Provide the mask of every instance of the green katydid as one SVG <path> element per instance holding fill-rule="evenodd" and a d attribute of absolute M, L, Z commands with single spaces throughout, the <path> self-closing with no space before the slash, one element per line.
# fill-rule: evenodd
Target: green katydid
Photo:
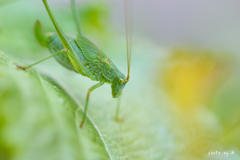
<path fill-rule="evenodd" d="M 90 92 L 106 83 L 110 83 L 111 85 L 113 98 L 116 98 L 120 96 L 124 87 L 129 80 L 130 67 L 131 55 L 131 36 L 129 33 L 130 28 L 128 24 L 128 15 L 127 0 L 124 0 L 125 8 L 126 33 L 127 47 L 128 74 L 127 77 L 124 76 L 107 56 L 100 50 L 89 40 L 83 36 L 83 33 L 81 29 L 77 9 L 75 4 L 75 0 L 71 0 L 71 4 L 75 22 L 77 27 L 78 34 L 76 40 L 68 37 L 63 33 L 55 19 L 52 13 L 46 0 L 42 0 L 44 4 L 54 26 L 57 32 L 58 33 L 44 33 L 41 26 L 40 22 L 36 20 L 35 27 L 35 35 L 38 41 L 42 46 L 46 47 L 51 51 L 51 55 L 33 64 L 26 67 L 16 66 L 20 69 L 25 70 L 49 58 L 54 57 L 60 64 L 69 69 L 89 78 L 94 81 L 101 81 L 89 89 L 87 95 L 84 109 L 84 113 L 80 128 L 83 126 L 86 116 L 88 105 L 89 100 Z M 116 116 L 116 120 L 118 120 L 119 105 L 117 105 Z"/>

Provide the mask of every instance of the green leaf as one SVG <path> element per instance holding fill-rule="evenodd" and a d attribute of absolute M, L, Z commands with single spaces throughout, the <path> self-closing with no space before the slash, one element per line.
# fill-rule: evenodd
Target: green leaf
<path fill-rule="evenodd" d="M 78 126 L 83 114 L 82 108 L 59 86 L 54 81 L 48 81 L 40 76 L 33 69 L 26 72 L 16 69 L 14 65 L 6 58 L 4 54 L 0 52 L 0 118 L 1 122 L 0 127 L 0 155 L 1 155 L 0 159 L 10 159 L 14 158 L 21 159 L 40 159 L 38 160 L 47 159 L 109 159 L 110 155 L 106 148 L 101 134 L 94 123 L 88 118 L 85 124 L 84 128 L 80 130 Z"/>

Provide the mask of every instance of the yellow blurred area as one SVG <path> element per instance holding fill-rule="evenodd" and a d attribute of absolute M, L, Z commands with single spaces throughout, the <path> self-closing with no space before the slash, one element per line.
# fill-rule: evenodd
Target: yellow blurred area
<path fill-rule="evenodd" d="M 224 54 L 220 52 L 217 53 L 210 50 L 197 49 L 191 48 L 178 48 L 172 50 L 169 55 L 164 61 L 164 63 L 161 67 L 162 69 L 160 79 L 161 77 L 161 86 L 167 94 L 174 107 L 168 106 L 170 108 L 171 118 L 173 122 L 171 127 L 181 145 L 177 146 L 182 149 L 180 154 L 186 157 L 197 157 L 200 159 L 214 158 L 212 157 L 207 157 L 203 158 L 203 155 L 207 155 L 211 150 L 225 150 L 224 146 L 221 141 L 222 137 L 222 131 L 221 124 L 218 122 L 219 118 L 217 113 L 212 108 L 212 102 L 220 89 L 227 81 L 233 68 L 232 61 L 230 54 Z"/>
<path fill-rule="evenodd" d="M 199 50 L 191 49 L 174 49 L 170 56 L 166 61 L 164 68 L 162 77 L 163 79 L 163 84 L 166 91 L 170 96 L 181 108 L 185 108 L 189 109 L 197 105 L 204 105 L 208 101 L 209 101 L 215 90 L 225 81 L 230 70 L 229 64 L 231 60 L 227 60 L 215 55 L 208 51 Z"/>

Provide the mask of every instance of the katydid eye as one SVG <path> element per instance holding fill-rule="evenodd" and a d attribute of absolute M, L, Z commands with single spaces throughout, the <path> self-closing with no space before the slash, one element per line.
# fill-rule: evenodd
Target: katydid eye
<path fill-rule="evenodd" d="M 123 83 L 123 79 L 121 78 L 119 78 L 119 83 L 122 84 Z"/>

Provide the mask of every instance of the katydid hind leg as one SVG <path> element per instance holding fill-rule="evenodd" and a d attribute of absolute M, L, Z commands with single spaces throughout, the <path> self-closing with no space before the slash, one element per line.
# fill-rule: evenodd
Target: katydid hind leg
<path fill-rule="evenodd" d="M 90 94 L 94 89 L 96 89 L 101 86 L 105 83 L 105 81 L 101 81 L 101 82 L 91 87 L 88 91 L 85 104 L 83 118 L 81 123 L 79 127 L 82 128 L 85 121 L 87 109 L 88 107 L 88 105 Z"/>
<path fill-rule="evenodd" d="M 75 51 L 66 36 L 62 31 L 53 15 L 47 2 L 47 0 L 42 0 L 44 4 L 50 18 L 53 24 L 64 47 L 65 48 L 68 50 L 67 53 L 68 56 L 70 60 L 77 72 L 81 72 L 78 70 L 83 70 L 86 75 L 91 78 L 92 76 L 90 72 L 85 67 L 78 59 L 77 53 Z"/>
<path fill-rule="evenodd" d="M 32 64 L 25 67 L 20 66 L 16 64 L 17 68 L 23 70 L 29 69 L 30 68 L 46 60 L 59 54 L 67 52 L 66 51 L 66 49 L 64 49 L 59 51 L 58 51 L 45 58 L 42 59 Z"/>
<path fill-rule="evenodd" d="M 70 42 L 68 40 L 65 35 L 62 31 L 55 19 L 55 18 L 52 13 L 48 4 L 47 0 L 42 0 L 44 4 L 50 18 L 60 38 L 63 44 L 63 46 L 67 49 L 71 48 Z"/>

